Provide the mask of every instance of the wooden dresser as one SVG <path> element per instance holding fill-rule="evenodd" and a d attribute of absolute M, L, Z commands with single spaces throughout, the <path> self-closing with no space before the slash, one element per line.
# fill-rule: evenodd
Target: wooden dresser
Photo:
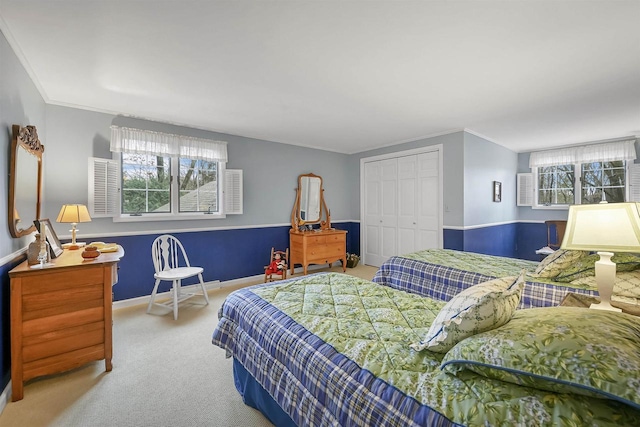
<path fill-rule="evenodd" d="M 301 232 L 292 228 L 290 231 L 290 258 L 291 274 L 293 274 L 295 264 L 301 264 L 306 276 L 308 264 L 320 264 L 331 263 L 339 260 L 343 260 L 343 271 L 346 271 L 346 230 L 329 229 L 320 231 L 307 231 Z"/>
<path fill-rule="evenodd" d="M 96 360 L 105 360 L 105 371 L 112 371 L 112 287 L 117 281 L 117 263 L 125 252 L 119 247 L 117 252 L 102 254 L 94 260 L 84 260 L 81 256 L 82 250 L 66 250 L 57 258 L 51 261 L 51 266 L 43 268 L 30 268 L 26 261 L 10 271 L 11 355 L 12 401 L 23 399 L 24 382 L 35 377 L 66 371 Z"/>

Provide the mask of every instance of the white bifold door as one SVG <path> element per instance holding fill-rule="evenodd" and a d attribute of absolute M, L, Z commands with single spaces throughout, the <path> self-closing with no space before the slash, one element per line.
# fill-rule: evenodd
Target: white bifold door
<path fill-rule="evenodd" d="M 367 265 L 379 266 L 391 256 L 405 254 L 424 249 L 442 247 L 442 232 L 441 157 L 441 150 L 436 149 L 422 153 L 405 155 L 398 153 L 398 157 L 371 160 L 363 159 L 362 217 L 363 221 L 361 232 L 364 261 Z"/>

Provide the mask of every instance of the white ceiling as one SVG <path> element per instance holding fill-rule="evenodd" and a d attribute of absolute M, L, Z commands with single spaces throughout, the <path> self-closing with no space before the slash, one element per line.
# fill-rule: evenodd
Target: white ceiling
<path fill-rule="evenodd" d="M 346 153 L 352 153 L 464 129 L 518 152 L 540 148 L 640 135 L 640 1 L 382 1 L 130 1 L 0 0 L 0 27 L 48 103 L 133 116 L 250 137 Z"/>

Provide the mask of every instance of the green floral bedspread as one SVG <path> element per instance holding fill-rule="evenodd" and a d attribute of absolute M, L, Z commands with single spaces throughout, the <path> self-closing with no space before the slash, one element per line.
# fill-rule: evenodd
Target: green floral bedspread
<path fill-rule="evenodd" d="M 443 249 L 428 249 L 421 251 L 401 255 L 401 257 L 454 268 L 461 270 L 468 271 L 494 277 L 518 276 L 523 269 L 528 273 L 533 273 L 539 264 L 538 262 L 526 260 L 482 254 L 477 253 Z M 556 282 L 549 278 L 534 277 L 527 275 L 525 281 L 552 284 L 562 286 L 569 286 L 569 283 Z M 570 283 L 571 287 L 582 289 L 594 289 L 593 284 L 586 284 L 577 280 Z"/>
<path fill-rule="evenodd" d="M 536 269 L 538 262 L 476 253 L 442 249 L 433 250 L 428 249 L 422 251 L 401 255 L 403 258 L 407 258 L 445 266 L 495 277 L 518 276 L 523 269 L 528 272 L 532 272 Z"/>
<path fill-rule="evenodd" d="M 602 425 L 633 425 L 640 417 L 640 411 L 612 401 L 583 396 L 556 394 L 490 379 L 466 370 L 456 376 L 439 370 L 443 355 L 424 350 L 417 353 L 408 346 L 424 336 L 444 303 L 401 291 L 349 276 L 335 273 L 303 277 L 299 280 L 253 289 L 254 293 L 274 305 L 357 364 L 421 402 L 437 410 L 455 422 L 470 426 L 483 425 L 550 425 L 559 426 Z"/>

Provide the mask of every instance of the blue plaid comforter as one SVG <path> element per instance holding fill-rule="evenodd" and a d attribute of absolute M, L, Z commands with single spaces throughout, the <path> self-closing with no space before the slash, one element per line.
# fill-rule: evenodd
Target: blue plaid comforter
<path fill-rule="evenodd" d="M 246 288 L 231 293 L 219 311 L 219 321 L 212 338 L 213 344 L 225 349 L 228 357 L 235 357 L 288 414 L 297 425 L 314 426 L 458 426 L 433 409 L 419 402 L 365 370 L 303 327 L 281 311 Z"/>
<path fill-rule="evenodd" d="M 457 251 L 432 249 L 432 250 L 420 252 L 420 259 L 412 259 L 405 256 L 393 256 L 383 264 L 373 278 L 373 282 L 409 292 L 426 296 L 443 301 L 448 301 L 461 291 L 476 284 L 496 278 L 495 269 L 487 266 L 494 264 L 499 257 Z M 554 306 L 559 305 L 568 292 L 597 296 L 597 290 L 573 287 L 566 283 L 543 283 L 527 277 L 519 308 L 528 308 Z M 447 254 L 449 260 L 454 257 L 463 261 L 464 269 L 439 264 L 442 254 Z M 510 270 L 501 270 L 502 274 L 517 276 L 521 270 L 518 264 Z M 434 254 L 434 262 L 428 262 L 429 253 Z M 481 258 L 485 258 L 491 262 L 483 263 Z M 503 258 L 512 264 L 513 259 Z"/>

